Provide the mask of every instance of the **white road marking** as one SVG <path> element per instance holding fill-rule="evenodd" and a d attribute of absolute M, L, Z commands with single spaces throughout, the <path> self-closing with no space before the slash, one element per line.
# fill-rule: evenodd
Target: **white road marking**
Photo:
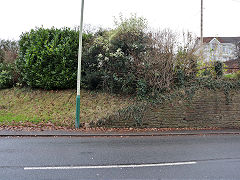
<path fill-rule="evenodd" d="M 148 167 L 154 167 L 167 166 L 171 166 L 188 165 L 192 165 L 198 163 L 196 162 L 177 162 L 173 163 L 168 163 L 152 164 L 148 164 L 130 165 L 112 165 L 94 166 L 68 166 L 50 167 L 24 167 L 24 170 L 63 170 L 80 169 L 96 169 L 113 168 L 131 168 Z"/>

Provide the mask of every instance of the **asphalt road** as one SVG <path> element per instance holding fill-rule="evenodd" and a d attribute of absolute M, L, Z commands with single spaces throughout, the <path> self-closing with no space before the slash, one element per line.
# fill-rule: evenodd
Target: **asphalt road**
<path fill-rule="evenodd" d="M 91 180 L 98 179 L 110 180 L 117 179 L 205 179 L 240 179 L 240 135 L 214 135 L 210 136 L 178 136 L 156 137 L 140 137 L 108 138 L 104 137 L 88 138 L 0 138 L 0 180 L 46 180 L 50 179 L 59 180 L 87 179 Z"/>

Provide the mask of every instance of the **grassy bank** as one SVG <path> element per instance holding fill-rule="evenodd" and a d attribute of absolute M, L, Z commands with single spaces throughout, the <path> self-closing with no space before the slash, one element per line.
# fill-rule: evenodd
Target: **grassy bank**
<path fill-rule="evenodd" d="M 0 90 L 0 125 L 11 125 L 20 123 L 26 125 L 30 123 L 36 124 L 43 123 L 53 123 L 54 125 L 63 126 L 74 127 L 75 117 L 76 99 L 76 95 L 75 90 L 49 91 L 25 89 L 14 88 L 8 89 Z M 79 121 L 86 123 L 102 118 L 117 111 L 119 109 L 127 106 L 133 102 L 129 98 L 115 95 L 111 95 L 106 93 L 94 92 L 83 90 L 81 92 L 81 115 L 80 113 L 81 120 Z"/>

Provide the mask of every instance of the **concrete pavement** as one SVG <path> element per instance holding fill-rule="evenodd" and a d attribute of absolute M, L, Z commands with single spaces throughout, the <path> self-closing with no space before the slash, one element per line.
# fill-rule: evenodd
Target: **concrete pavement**
<path fill-rule="evenodd" d="M 127 136 L 125 137 L 132 136 L 175 136 L 196 135 L 240 135 L 240 129 L 221 129 L 219 130 L 184 130 L 164 131 L 147 131 L 141 132 L 129 131 L 125 132 L 119 131 L 109 131 L 103 132 L 105 131 L 65 131 L 61 130 L 45 131 L 18 131 L 4 130 L 0 130 L 0 137 L 14 136 L 31 137 L 70 137 L 68 136 L 77 137 L 93 137 L 97 136 L 104 137 L 112 137 L 110 136 L 117 137 L 122 137 Z"/>

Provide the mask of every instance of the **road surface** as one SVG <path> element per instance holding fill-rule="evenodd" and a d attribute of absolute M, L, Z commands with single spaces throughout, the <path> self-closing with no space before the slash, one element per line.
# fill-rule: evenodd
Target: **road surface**
<path fill-rule="evenodd" d="M 214 135 L 210 136 L 178 136 L 156 137 L 120 137 L 72 138 L 68 137 L 62 138 L 0 138 L 0 180 L 58 180 L 87 179 L 91 180 L 98 179 L 110 180 L 119 179 L 203 179 L 240 179 L 240 135 Z"/>

